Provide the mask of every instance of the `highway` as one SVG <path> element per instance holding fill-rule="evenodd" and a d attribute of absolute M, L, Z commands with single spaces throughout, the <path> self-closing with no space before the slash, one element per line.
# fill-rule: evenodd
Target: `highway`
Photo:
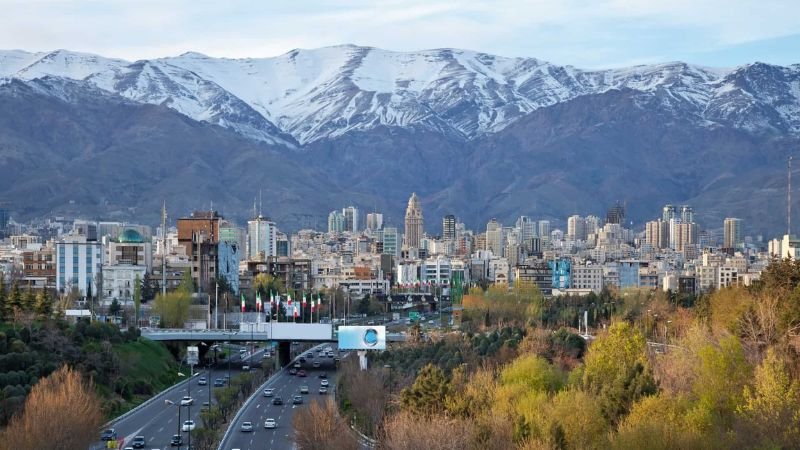
<path fill-rule="evenodd" d="M 178 434 L 182 435 L 184 442 L 184 449 L 188 442 L 188 433 L 179 432 L 179 425 L 190 418 L 195 421 L 197 427 L 203 426 L 199 414 L 204 402 L 209 401 L 209 385 L 213 396 L 214 382 L 215 378 L 223 378 L 229 374 L 227 362 L 220 362 L 210 374 L 207 370 L 196 371 L 195 377 L 177 387 L 168 389 L 156 395 L 154 400 L 134 413 L 110 426 L 115 429 L 119 439 L 124 439 L 122 448 L 128 445 L 135 436 L 144 436 L 146 441 L 146 449 L 175 449 L 179 447 L 171 447 L 170 442 L 173 435 Z M 264 348 L 257 350 L 253 355 L 247 354 L 240 356 L 236 350 L 237 346 L 232 346 L 232 353 L 230 368 L 230 376 L 234 377 L 241 373 L 242 360 L 251 361 L 254 366 L 260 366 Z M 178 419 L 178 410 L 181 398 L 189 394 L 194 400 L 193 405 L 180 407 L 180 423 Z M 206 377 L 207 385 L 198 385 L 200 377 Z M 92 448 L 103 448 L 98 441 L 98 445 Z M 167 400 L 175 404 L 170 405 Z"/>
<path fill-rule="evenodd" d="M 292 435 L 292 421 L 294 413 L 298 408 L 307 407 L 310 401 L 326 397 L 318 392 L 322 381 L 319 376 L 323 371 L 327 374 L 329 382 L 328 395 L 332 395 L 336 378 L 334 359 L 326 356 L 320 356 L 319 351 L 330 346 L 336 354 L 336 344 L 330 343 L 314 347 L 303 354 L 313 353 L 314 358 L 301 363 L 301 368 L 307 372 L 307 378 L 290 375 L 289 370 L 291 366 L 282 370 L 270 380 L 266 387 L 274 389 L 274 396 L 281 396 L 284 405 L 272 405 L 273 397 L 265 397 L 262 390 L 255 393 L 237 419 L 231 424 L 225 440 L 220 444 L 219 449 L 261 450 L 265 449 L 286 450 L 293 448 Z M 292 396 L 300 394 L 300 386 L 308 386 L 309 393 L 302 395 L 303 405 L 292 405 Z M 276 429 L 265 429 L 264 424 L 267 418 L 274 418 L 278 424 Z M 241 432 L 241 424 L 247 421 L 252 422 L 253 432 Z M 321 364 L 319 368 L 312 367 L 315 360 Z"/>

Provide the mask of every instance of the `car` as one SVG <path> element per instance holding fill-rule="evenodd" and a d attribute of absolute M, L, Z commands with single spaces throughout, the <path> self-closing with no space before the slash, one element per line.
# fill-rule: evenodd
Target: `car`
<path fill-rule="evenodd" d="M 247 350 L 245 349 L 240 349 L 239 352 L 241 354 L 246 354 L 247 352 Z"/>
<path fill-rule="evenodd" d="M 330 352 L 332 351 L 332 347 L 328 346 L 324 349 L 326 352 Z"/>
<path fill-rule="evenodd" d="M 298 395 L 294 395 L 293 398 L 292 403 L 296 405 L 298 404 L 302 404 L 303 402 L 302 396 Z"/>
<path fill-rule="evenodd" d="M 206 401 L 202 403 L 201 411 L 206 411 L 210 410 L 210 402 Z"/>
<path fill-rule="evenodd" d="M 298 360 L 299 363 L 305 363 L 306 361 L 305 357 L 303 357 L 301 356 Z"/>
<path fill-rule="evenodd" d="M 328 355 L 327 353 L 328 358 L 334 358 L 334 356 L 335 356 L 333 352 L 328 352 Z"/>
<path fill-rule="evenodd" d="M 301 368 L 301 366 L 300 362 L 296 362 L 292 365 L 294 366 L 292 367 L 297 369 Z"/>
<path fill-rule="evenodd" d="M 298 372 L 296 368 L 292 368 L 289 370 L 289 374 L 292 375 L 296 375 Z"/>
<path fill-rule="evenodd" d="M 272 404 L 275 405 L 283 405 L 283 402 L 281 397 L 279 396 L 275 396 L 272 401 Z"/>
<path fill-rule="evenodd" d="M 242 366 L 242 370 L 244 371 L 248 371 L 250 370 L 250 366 L 246 364 Z"/>
<path fill-rule="evenodd" d="M 310 352 L 306 354 L 306 358 L 308 359 L 312 359 L 314 358 L 313 353 Z"/>
<path fill-rule="evenodd" d="M 329 386 L 329 381 L 326 379 L 322 379 L 320 383 L 321 386 L 325 386 L 325 387 Z"/>
<path fill-rule="evenodd" d="M 334 362 L 336 363 L 340 362 L 340 358 L 338 357 L 334 357 Z"/>
<path fill-rule="evenodd" d="M 135 436 L 131 443 L 132 447 L 135 449 L 141 449 L 145 447 L 146 441 L 144 436 L 138 435 L 140 436 Z"/>
<path fill-rule="evenodd" d="M 182 431 L 184 432 L 193 431 L 195 428 L 195 422 L 192 420 L 185 420 L 182 426 Z"/>
<path fill-rule="evenodd" d="M 180 404 L 181 406 L 185 406 L 192 405 L 194 402 L 193 398 L 192 398 L 188 396 L 185 396 L 181 399 Z"/>
<path fill-rule="evenodd" d="M 263 391 L 263 396 L 266 397 L 273 397 L 274 393 L 274 389 L 272 388 L 268 388 Z"/>
<path fill-rule="evenodd" d="M 264 354 L 264 358 L 271 358 L 271 355 L 270 351 L 265 351 Z"/>
<path fill-rule="evenodd" d="M 267 418 L 265 421 L 264 426 L 264 428 L 269 429 L 275 429 L 277 426 L 275 419 L 271 418 Z"/>
<path fill-rule="evenodd" d="M 224 379 L 220 378 L 216 378 L 214 381 L 214 387 L 221 387 L 225 385 L 225 383 Z"/>
<path fill-rule="evenodd" d="M 327 379 L 327 373 L 325 372 L 323 372 L 319 374 L 318 377 L 319 378 L 323 379 Z"/>
<path fill-rule="evenodd" d="M 170 446 L 182 446 L 183 442 L 183 440 L 181 435 L 173 435 L 170 442 Z"/>
<path fill-rule="evenodd" d="M 300 393 L 303 394 L 307 394 L 309 393 L 309 389 L 307 385 L 306 387 L 305 385 L 300 387 Z"/>
<path fill-rule="evenodd" d="M 300 370 L 297 372 L 297 376 L 300 377 L 306 377 L 306 373 L 305 370 Z"/>
<path fill-rule="evenodd" d="M 252 432 L 253 430 L 253 426 L 252 422 L 248 421 L 244 422 L 243 422 L 240 428 L 242 432 Z"/>
<path fill-rule="evenodd" d="M 375 321 L 369 321 L 368 320 L 367 325 L 375 325 Z"/>
<path fill-rule="evenodd" d="M 204 386 L 207 385 L 207 379 L 204 377 L 200 377 L 198 380 L 198 385 Z"/>
<path fill-rule="evenodd" d="M 321 394 L 322 395 L 327 394 L 327 387 L 323 386 L 322 385 L 319 389 L 319 394 Z"/>
<path fill-rule="evenodd" d="M 122 449 L 124 450 L 136 450 L 131 446 L 127 446 Z"/>
<path fill-rule="evenodd" d="M 101 441 L 107 441 L 116 440 L 117 438 L 117 433 L 115 429 L 111 428 L 104 430 L 101 434 L 101 438 L 100 436 Z"/>

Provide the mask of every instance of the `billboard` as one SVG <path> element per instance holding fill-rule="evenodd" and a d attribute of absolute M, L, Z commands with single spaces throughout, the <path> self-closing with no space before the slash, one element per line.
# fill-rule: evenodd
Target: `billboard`
<path fill-rule="evenodd" d="M 197 346 L 188 346 L 187 349 L 187 364 L 192 365 L 197 365 L 199 362 L 199 350 Z"/>
<path fill-rule="evenodd" d="M 344 350 L 386 350 L 386 331 L 385 326 L 340 326 L 338 329 L 338 348 Z"/>

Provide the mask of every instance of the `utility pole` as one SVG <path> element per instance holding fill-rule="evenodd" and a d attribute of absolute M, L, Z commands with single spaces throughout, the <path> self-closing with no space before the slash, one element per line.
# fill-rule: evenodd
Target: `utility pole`
<path fill-rule="evenodd" d="M 788 158 L 787 167 L 787 175 L 788 179 L 787 188 L 787 235 L 791 235 L 791 172 L 792 158 L 791 154 Z"/>
<path fill-rule="evenodd" d="M 161 276 L 162 274 L 161 286 L 162 296 L 166 296 L 166 259 L 167 255 L 166 246 L 166 236 L 167 232 L 166 227 L 166 219 L 167 217 L 165 200 L 162 205 L 161 218 L 162 244 L 162 265 Z"/>

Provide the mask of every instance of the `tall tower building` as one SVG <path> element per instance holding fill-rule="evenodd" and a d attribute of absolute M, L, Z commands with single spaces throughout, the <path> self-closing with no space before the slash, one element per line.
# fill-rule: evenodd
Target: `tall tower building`
<path fill-rule="evenodd" d="M 260 215 L 248 222 L 248 235 L 247 256 L 249 260 L 262 261 L 271 256 L 277 256 L 277 229 L 275 223 Z"/>
<path fill-rule="evenodd" d="M 372 213 L 368 213 L 366 217 L 366 228 L 373 231 L 383 229 L 383 214 L 374 212 Z"/>
<path fill-rule="evenodd" d="M 617 224 L 623 225 L 625 218 L 625 206 L 618 203 L 607 210 L 606 223 Z"/>
<path fill-rule="evenodd" d="M 519 231 L 522 243 L 530 242 L 530 239 L 536 236 L 536 223 L 527 216 L 520 216 L 516 223 L 516 227 Z"/>
<path fill-rule="evenodd" d="M 544 244 L 550 241 L 550 236 L 551 226 L 549 220 L 540 220 L 538 223 L 538 235 L 540 238 L 542 243 Z"/>
<path fill-rule="evenodd" d="M 586 228 L 585 219 L 578 215 L 573 215 L 568 218 L 568 227 L 567 234 L 569 238 L 576 241 L 581 240 L 579 241 L 586 240 Z"/>
<path fill-rule="evenodd" d="M 342 213 L 344 217 L 345 224 L 344 225 L 345 230 L 353 233 L 357 233 L 359 225 L 359 212 L 357 208 L 353 206 L 350 206 L 343 209 Z"/>
<path fill-rule="evenodd" d="M 343 214 L 337 210 L 336 210 L 329 213 L 328 220 L 328 233 L 335 233 L 333 232 L 342 233 L 345 229 L 345 218 Z"/>
<path fill-rule="evenodd" d="M 693 208 L 688 205 L 682 205 L 680 208 L 680 218 L 683 223 L 694 223 L 694 215 Z"/>
<path fill-rule="evenodd" d="M 404 248 L 420 248 L 420 245 L 423 234 L 423 216 L 419 200 L 415 192 L 409 199 L 405 216 L 405 231 L 403 245 Z"/>
<path fill-rule="evenodd" d="M 399 254 L 399 240 L 398 231 L 396 227 L 388 227 L 383 230 L 383 254 L 391 255 L 397 257 Z"/>
<path fill-rule="evenodd" d="M 677 211 L 675 206 L 671 204 L 668 204 L 663 207 L 662 212 L 662 221 L 668 223 L 673 219 L 678 218 Z"/>
<path fill-rule="evenodd" d="M 456 220 L 454 215 L 446 215 L 443 219 L 443 226 L 442 239 L 451 241 L 456 239 Z"/>
<path fill-rule="evenodd" d="M 492 252 L 496 256 L 500 257 L 504 256 L 505 239 L 504 238 L 504 231 L 502 226 L 496 219 L 492 218 L 490 222 L 487 223 L 486 234 L 486 249 Z"/>
<path fill-rule="evenodd" d="M 662 249 L 669 246 L 669 224 L 660 219 L 647 222 L 646 227 L 646 242 L 652 247 L 656 249 Z"/>
<path fill-rule="evenodd" d="M 585 218 L 585 230 L 587 237 L 591 234 L 596 234 L 600 227 L 601 223 L 600 218 L 594 215 L 590 215 Z"/>
<path fill-rule="evenodd" d="M 742 224 L 742 220 L 737 218 L 726 218 L 724 221 L 724 248 L 738 248 L 742 246 L 743 242 L 741 232 Z"/>

